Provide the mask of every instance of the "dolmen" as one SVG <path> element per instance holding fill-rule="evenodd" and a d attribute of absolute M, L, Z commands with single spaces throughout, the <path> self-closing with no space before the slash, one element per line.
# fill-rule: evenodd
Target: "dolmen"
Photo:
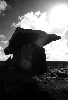
<path fill-rule="evenodd" d="M 39 30 L 25 29 L 18 27 L 17 27 L 10 40 L 9 41 L 9 46 L 4 49 L 4 53 L 7 55 L 9 54 L 13 54 L 13 58 L 11 60 L 11 57 L 8 58 L 5 63 L 4 66 L 0 67 L 1 71 L 0 70 L 1 74 L 2 79 L 1 77 L 0 79 L 0 88 L 1 86 L 0 90 L 3 95 L 4 98 L 6 98 L 5 96 L 7 95 L 7 99 L 9 96 L 9 99 L 13 98 L 12 99 L 12 100 L 16 98 L 18 99 L 19 98 L 20 100 L 20 98 L 24 100 L 28 99 L 33 100 L 31 99 L 36 99 L 36 100 L 41 98 L 42 99 L 44 97 L 48 99 L 49 100 L 49 96 L 49 94 L 47 98 L 47 94 L 42 92 L 39 88 L 39 86 L 37 82 L 34 77 L 38 75 L 40 75 L 44 73 L 47 73 L 46 58 L 45 49 L 42 47 L 44 46 L 50 43 L 50 42 L 55 41 L 61 39 L 61 37 L 54 34 L 47 34 L 46 32 Z M 6 94 L 5 94 L 3 93 L 2 93 L 4 90 Z M 14 98 L 11 97 L 16 97 Z M 50 99 L 51 100 L 51 97 Z"/>
<path fill-rule="evenodd" d="M 45 49 L 42 47 L 48 44 L 53 41 L 55 41 L 61 39 L 61 37 L 54 34 L 47 34 L 46 32 L 39 30 L 25 29 L 18 27 L 17 27 L 10 40 L 9 39 L 9 43 L 8 48 L 7 46 L 4 50 L 4 52 L 7 56 L 9 54 L 13 54 L 13 57 L 10 61 L 10 67 L 14 67 L 14 68 L 22 71 L 22 73 L 26 73 L 26 75 L 35 76 L 33 75 L 39 74 L 37 75 L 42 74 L 47 72 L 46 62 L 46 58 Z M 7 61 L 8 63 L 8 60 Z"/>

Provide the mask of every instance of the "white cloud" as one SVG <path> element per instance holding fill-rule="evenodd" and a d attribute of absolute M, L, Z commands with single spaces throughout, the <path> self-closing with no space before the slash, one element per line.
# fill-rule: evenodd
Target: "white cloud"
<path fill-rule="evenodd" d="M 63 31 L 62 35 L 63 34 L 65 39 L 68 41 L 68 28 L 67 28 Z"/>
<path fill-rule="evenodd" d="M 1 43 L 7 44 L 9 42 L 7 41 L 1 41 Z"/>
<path fill-rule="evenodd" d="M 11 55 L 7 55 L 3 54 L 0 52 L 0 61 L 6 61 L 10 56 Z"/>
<path fill-rule="evenodd" d="M 53 31 L 53 30 L 50 25 L 47 21 L 46 18 L 47 18 L 46 13 L 47 12 L 42 13 L 39 11 L 34 13 L 31 11 L 31 12 L 26 13 L 28 14 L 24 14 L 24 16 L 19 16 L 18 18 L 19 22 L 17 23 L 18 24 L 14 23 L 10 26 L 20 27 L 26 29 L 40 30 L 45 31 L 49 33 L 52 31 Z"/>
<path fill-rule="evenodd" d="M 53 30 L 50 25 L 47 21 L 47 19 L 46 12 L 42 13 L 41 14 L 39 10 L 38 12 L 35 13 L 31 12 L 29 14 L 29 12 L 23 16 L 19 16 L 18 19 L 19 20 L 17 24 L 15 23 L 12 24 L 12 26 L 16 27 L 20 27 L 26 29 L 40 30 L 45 31 L 48 33 L 52 32 L 50 33 L 52 33 Z M 45 46 L 45 51 L 47 58 L 47 60 L 59 60 L 57 61 L 62 60 L 68 60 L 68 54 L 67 56 L 68 49 L 66 45 L 67 41 L 66 42 L 63 38 L 61 41 L 59 39 L 56 43 L 56 41 L 51 43 L 52 45 L 49 44 Z M 67 31 L 66 29 L 64 32 L 65 35 L 65 31 Z M 59 33 L 54 33 L 57 34 L 59 35 Z"/>
<path fill-rule="evenodd" d="M 5 55 L 4 51 L 3 53 L 3 49 L 0 45 L 0 61 L 6 61 L 11 55 L 11 60 L 13 56 L 12 54 L 8 55 Z"/>
<path fill-rule="evenodd" d="M 5 35 L 0 35 L 0 37 L 4 40 L 6 38 Z"/>
<path fill-rule="evenodd" d="M 5 2 L 7 1 L 1 0 L 0 1 L 0 13 L 1 15 L 2 11 L 4 11 L 8 8 L 6 7 L 10 8 L 12 7 Z M 5 15 L 4 12 L 3 15 Z"/>
<path fill-rule="evenodd" d="M 0 50 L 3 50 L 3 47 L 0 46 Z"/>
<path fill-rule="evenodd" d="M 0 0 L 0 14 L 2 10 L 4 11 L 6 9 L 7 5 L 7 3 L 3 0 L 4 1 Z"/>

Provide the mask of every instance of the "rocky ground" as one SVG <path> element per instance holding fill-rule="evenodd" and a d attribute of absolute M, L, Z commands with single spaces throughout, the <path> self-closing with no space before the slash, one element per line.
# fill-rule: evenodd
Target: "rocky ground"
<path fill-rule="evenodd" d="M 50 76 L 52 75 L 48 73 L 47 75 L 46 73 L 44 74 L 39 77 L 38 76 L 36 77 L 35 75 L 35 79 L 38 81 L 39 89 L 40 87 L 41 91 L 44 91 L 48 93 L 51 98 L 51 99 L 58 100 L 68 100 L 68 79 L 67 78 L 63 78 L 57 77 L 54 75 Z"/>
<path fill-rule="evenodd" d="M 2 97 L 2 100 L 5 98 L 5 99 L 10 100 L 19 99 L 24 100 L 31 99 L 29 100 L 36 99 L 37 100 L 41 98 L 42 100 L 42 98 L 45 99 L 46 97 L 45 93 L 39 89 L 39 86 L 37 80 L 35 78 L 31 77 L 30 76 L 25 74 L 25 72 L 22 72 L 22 70 L 15 69 L 14 67 L 10 68 L 9 66 L 0 66 L 0 100 Z M 47 98 L 49 99 L 49 95 Z M 46 94 L 48 94 L 47 91 Z"/>
<path fill-rule="evenodd" d="M 57 69 L 49 69 L 51 70 L 47 73 L 43 73 L 43 75 L 36 75 L 32 77 L 29 77 L 31 76 L 24 74 L 26 73 L 21 71 L 23 70 L 18 69 L 20 70 L 13 68 L 15 67 L 9 68 L 11 67 L 2 65 L 0 68 L 0 98 L 2 98 L 2 100 L 5 98 L 9 100 L 18 99 L 24 99 L 22 100 L 31 99 L 42 99 L 43 97 L 43 100 L 68 100 L 68 78 L 65 76 L 68 76 L 67 73 L 67 69 L 61 70 L 61 72 L 66 72 L 66 74 L 57 74 L 57 70 L 56 72 Z"/>

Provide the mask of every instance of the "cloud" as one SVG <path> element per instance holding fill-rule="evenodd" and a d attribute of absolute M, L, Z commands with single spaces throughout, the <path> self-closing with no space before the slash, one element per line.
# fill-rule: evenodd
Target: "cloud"
<path fill-rule="evenodd" d="M 5 61 L 12 55 L 5 55 L 4 53 L 0 52 L 0 61 Z"/>
<path fill-rule="evenodd" d="M 6 61 L 11 55 L 11 60 L 13 56 L 12 54 L 10 55 L 4 55 L 6 54 L 2 51 L 4 50 L 2 46 L 0 46 L 0 61 Z"/>
<path fill-rule="evenodd" d="M 0 0 L 0 14 L 2 10 L 4 11 L 6 9 L 7 5 L 7 3 L 3 0 L 4 1 Z"/>
<path fill-rule="evenodd" d="M 3 47 L 0 46 L 0 50 L 3 50 Z"/>
<path fill-rule="evenodd" d="M 7 8 L 7 7 L 10 8 L 12 7 L 5 2 L 7 1 L 1 0 L 0 1 L 0 14 L 5 11 Z M 3 17 L 5 14 L 3 13 Z"/>
<path fill-rule="evenodd" d="M 3 40 L 7 37 L 4 35 L 0 35 L 0 39 L 1 37 Z"/>
<path fill-rule="evenodd" d="M 68 41 L 68 28 L 67 28 L 62 32 L 64 33 L 62 33 L 67 41 Z"/>
<path fill-rule="evenodd" d="M 16 27 L 20 27 L 26 29 L 40 30 L 45 31 L 49 33 L 49 32 L 53 31 L 53 30 L 50 25 L 47 21 L 46 18 L 47 18 L 46 13 L 47 12 L 42 13 L 39 11 L 34 13 L 31 11 L 31 12 L 26 13 L 28 14 L 24 14 L 24 16 L 19 16 L 18 18 L 19 22 L 16 24 L 17 23 L 12 23 L 11 28 L 12 26 Z"/>
<path fill-rule="evenodd" d="M 9 42 L 7 41 L 1 41 L 1 43 L 7 44 Z"/>

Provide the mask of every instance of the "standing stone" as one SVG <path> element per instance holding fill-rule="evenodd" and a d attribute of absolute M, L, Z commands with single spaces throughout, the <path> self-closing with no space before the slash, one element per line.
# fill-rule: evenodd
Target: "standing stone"
<path fill-rule="evenodd" d="M 25 44 L 27 45 L 22 46 L 21 51 L 20 64 L 21 68 L 27 71 L 31 74 L 32 70 L 32 44 L 30 43 Z"/>
<path fill-rule="evenodd" d="M 33 48 L 32 59 L 32 64 L 33 74 L 36 74 L 34 73 L 38 74 L 42 74 L 46 72 L 47 72 L 46 61 L 45 49 L 36 45 L 34 49 Z"/>

